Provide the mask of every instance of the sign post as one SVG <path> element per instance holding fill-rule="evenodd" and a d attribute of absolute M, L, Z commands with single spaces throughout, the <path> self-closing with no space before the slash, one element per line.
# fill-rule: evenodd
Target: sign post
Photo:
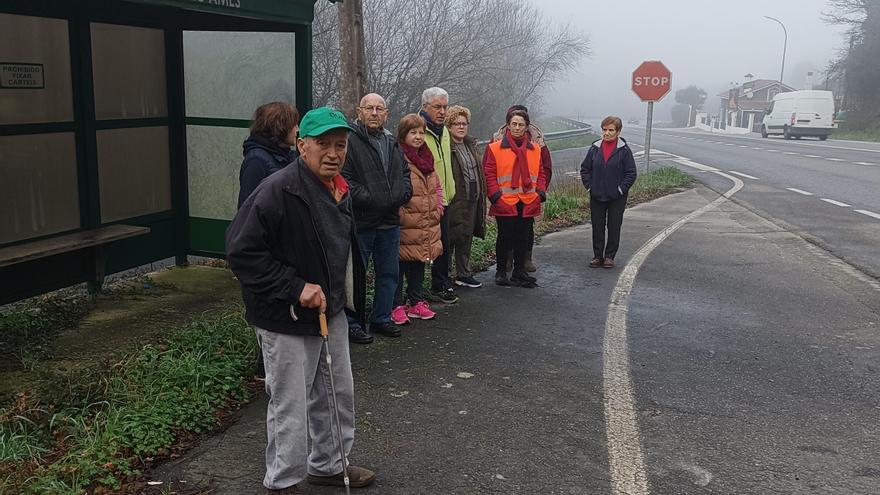
<path fill-rule="evenodd" d="M 653 103 L 660 100 L 671 90 L 671 73 L 661 61 L 644 61 L 632 74 L 632 90 L 644 101 L 648 103 L 645 145 L 645 153 L 646 171 L 648 170 L 650 162 L 651 139 L 653 110 Z"/>

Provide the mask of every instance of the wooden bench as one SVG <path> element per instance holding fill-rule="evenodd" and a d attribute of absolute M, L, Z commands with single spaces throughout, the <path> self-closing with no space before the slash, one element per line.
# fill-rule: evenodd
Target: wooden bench
<path fill-rule="evenodd" d="M 146 227 L 126 225 L 110 225 L 94 229 L 78 232 L 8 247 L 0 248 L 0 268 L 69 252 L 81 250 L 89 250 L 93 253 L 95 270 L 94 279 L 90 281 L 90 288 L 94 291 L 100 290 L 105 275 L 106 255 L 105 245 L 113 242 L 150 233 L 150 229 Z"/>

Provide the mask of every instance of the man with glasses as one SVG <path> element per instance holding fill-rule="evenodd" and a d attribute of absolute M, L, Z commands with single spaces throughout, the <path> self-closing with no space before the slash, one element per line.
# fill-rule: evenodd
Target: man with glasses
<path fill-rule="evenodd" d="M 443 253 L 433 262 L 431 270 L 431 292 L 434 300 L 450 304 L 457 302 L 458 298 L 453 288 L 453 282 L 449 273 L 450 234 L 448 208 L 456 193 L 456 187 L 452 169 L 452 154 L 450 133 L 445 130 L 445 120 L 448 108 L 449 96 L 446 91 L 438 87 L 432 87 L 425 90 L 422 94 L 422 110 L 419 114 L 426 120 L 426 132 L 425 141 L 434 158 L 435 170 L 440 180 L 443 191 L 442 199 L 444 210 L 440 225 Z"/>
<path fill-rule="evenodd" d="M 400 207 L 408 202 L 412 194 L 409 169 L 400 148 L 393 135 L 384 126 L 388 116 L 388 110 L 384 98 L 372 92 L 361 99 L 357 112 L 357 118 L 351 125 L 348 142 L 348 151 L 342 173 L 349 185 L 355 214 L 358 243 L 366 265 L 372 257 L 375 274 L 375 284 L 372 310 L 369 317 L 369 330 L 354 315 L 349 314 L 349 340 L 355 343 L 367 344 L 373 341 L 372 333 L 398 338 L 402 333 L 391 320 L 391 313 L 398 280 L 400 224 L 398 212 Z"/>

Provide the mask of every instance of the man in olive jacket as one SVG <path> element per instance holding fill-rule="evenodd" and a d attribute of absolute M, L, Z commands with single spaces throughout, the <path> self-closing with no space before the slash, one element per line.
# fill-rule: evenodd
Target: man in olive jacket
<path fill-rule="evenodd" d="M 399 273 L 400 207 L 408 202 L 412 195 L 410 172 L 396 139 L 384 126 L 388 116 L 388 109 L 383 98 L 379 94 L 371 93 L 363 97 L 357 110 L 358 118 L 352 123 L 349 138 L 349 148 L 342 174 L 350 186 L 357 227 L 358 241 L 366 265 L 372 257 L 375 274 L 374 298 L 369 321 L 369 329 L 363 328 L 361 321 L 349 316 L 349 338 L 352 342 L 366 344 L 373 341 L 372 332 L 391 337 L 399 337 L 401 333 L 391 320 L 391 314 Z"/>
<path fill-rule="evenodd" d="M 229 265 L 241 284 L 247 321 L 254 326 L 265 362 L 265 388 L 268 395 L 266 472 L 263 483 L 270 494 L 301 494 L 296 484 L 305 479 L 311 484 L 343 486 L 343 464 L 335 438 L 331 402 L 336 404 L 346 457 L 353 445 L 355 424 L 353 384 L 344 307 L 362 308 L 364 292 L 354 293 L 363 285 L 364 269 L 357 246 L 349 187 L 339 173 L 346 156 L 348 126 L 342 113 L 325 107 L 310 111 L 303 118 L 297 143 L 301 156 L 291 164 L 262 181 L 241 206 L 226 233 L 226 252 Z M 352 486 L 366 486 L 376 478 L 373 471 L 350 465 L 348 472 Z M 333 367 L 329 370 L 319 331 L 318 313 L 326 313 L 329 325 L 329 350 Z M 325 378 L 331 372 L 335 380 L 335 401 L 330 400 Z"/>

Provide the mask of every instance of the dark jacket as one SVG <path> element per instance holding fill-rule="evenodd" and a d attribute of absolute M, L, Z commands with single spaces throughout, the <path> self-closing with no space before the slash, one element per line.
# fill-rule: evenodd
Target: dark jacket
<path fill-rule="evenodd" d="M 306 282 L 320 285 L 327 298 L 327 314 L 331 316 L 343 310 L 347 302 L 352 303 L 362 321 L 365 298 L 365 270 L 356 240 L 351 201 L 348 194 L 338 203 L 315 175 L 307 169 L 300 158 L 263 181 L 237 212 L 226 233 L 226 253 L 229 266 L 241 283 L 247 321 L 253 325 L 274 332 L 299 335 L 319 335 L 318 310 L 299 307 L 299 299 Z M 352 278 L 347 277 L 348 260 L 352 260 Z M 338 176 L 337 187 L 347 187 L 343 179 Z"/>
<path fill-rule="evenodd" d="M 617 147 L 613 150 L 606 164 L 601 148 L 602 139 L 593 143 L 581 165 L 581 176 L 582 182 L 593 198 L 600 201 L 612 201 L 626 194 L 637 178 L 637 170 L 632 151 L 623 138 L 618 137 Z"/>
<path fill-rule="evenodd" d="M 463 168 L 465 165 L 457 151 L 456 145 L 452 143 L 452 169 L 456 191 L 451 203 L 450 216 L 449 220 L 452 237 L 456 239 L 469 239 L 473 237 L 484 238 L 485 234 L 486 190 L 485 178 L 482 163 L 482 159 L 477 153 L 475 139 L 467 135 L 464 140 L 464 144 L 473 156 L 476 164 L 476 173 L 477 187 L 472 198 L 468 198 L 466 192 L 467 185 L 464 176 Z M 474 212 L 481 212 L 471 232 L 466 231 Z"/>
<path fill-rule="evenodd" d="M 240 207 L 261 181 L 273 173 L 295 160 L 298 154 L 286 145 L 279 146 L 272 143 L 264 137 L 256 134 L 251 134 L 243 144 L 243 159 L 240 171 L 240 189 L 237 206 Z"/>
<path fill-rule="evenodd" d="M 384 131 L 387 137 L 388 154 L 390 162 L 387 173 L 378 152 L 371 142 L 366 129 L 362 123 L 355 121 L 351 126 L 355 131 L 349 132 L 348 149 L 342 173 L 349 185 L 355 213 L 355 220 L 359 231 L 385 226 L 396 226 L 400 223 L 398 213 L 399 208 L 408 202 L 412 194 L 412 188 L 410 180 L 410 172 L 398 143 L 388 131 Z"/>

